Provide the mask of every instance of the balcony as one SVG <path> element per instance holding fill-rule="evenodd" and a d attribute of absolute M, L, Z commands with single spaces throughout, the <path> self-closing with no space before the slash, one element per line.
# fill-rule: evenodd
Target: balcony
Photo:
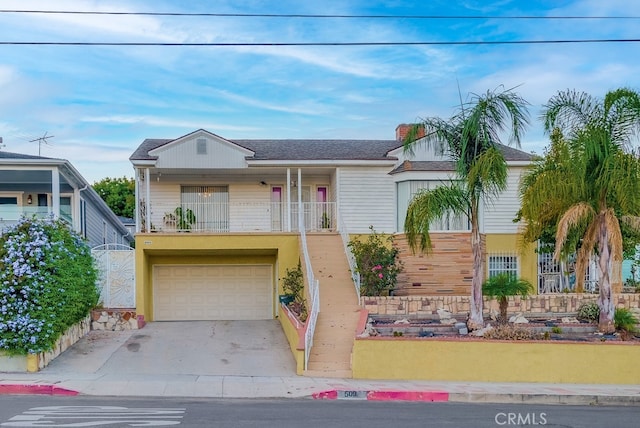
<path fill-rule="evenodd" d="M 222 233 L 245 232 L 298 232 L 301 220 L 305 226 L 305 231 L 323 231 L 336 230 L 337 211 L 335 202 L 307 202 L 290 204 L 275 202 L 221 202 L 169 204 L 151 202 L 150 207 L 150 224 L 147 230 L 145 216 L 141 214 L 141 232 L 204 232 Z M 302 209 L 302 215 L 300 220 L 300 205 Z"/>
<path fill-rule="evenodd" d="M 0 231 L 11 225 L 15 224 L 22 216 L 31 217 L 44 218 L 52 213 L 52 208 L 45 206 L 20 206 L 6 204 L 8 205 L 0 205 Z M 60 205 L 60 218 L 71 224 L 72 222 L 71 207 L 67 205 Z"/>

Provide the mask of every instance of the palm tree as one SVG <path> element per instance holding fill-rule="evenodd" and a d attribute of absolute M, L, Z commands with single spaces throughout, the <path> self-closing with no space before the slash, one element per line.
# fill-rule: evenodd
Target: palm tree
<path fill-rule="evenodd" d="M 551 133 L 552 145 L 545 157 L 522 179 L 520 192 L 522 197 L 521 217 L 526 221 L 525 239 L 534 242 L 545 228 L 556 227 L 554 260 L 558 261 L 570 254 L 576 253 L 576 274 L 578 291 L 581 291 L 587 266 L 594 252 L 598 256 L 599 290 L 598 304 L 600 308 L 599 329 L 604 332 L 613 332 L 614 306 L 611 279 L 612 269 L 619 270 L 623 257 L 622 223 L 634 231 L 640 231 L 640 161 L 629 148 L 640 127 L 640 94 L 627 88 L 608 92 L 602 100 L 585 93 L 566 91 L 557 93 L 545 107 L 542 115 L 546 132 Z"/>
<path fill-rule="evenodd" d="M 419 192 L 409 204 L 405 224 L 405 232 L 410 246 L 414 252 L 418 249 L 428 252 L 431 248 L 429 229 L 434 222 L 450 214 L 467 216 L 471 226 L 471 242 L 473 258 L 473 272 L 470 302 L 470 314 L 468 325 L 471 330 L 480 328 L 484 325 L 483 314 L 482 283 L 484 279 L 483 252 L 479 226 L 480 205 L 482 200 L 490 201 L 507 187 L 507 166 L 504 156 L 498 146 L 501 136 L 509 130 L 509 142 L 520 146 L 520 138 L 528 121 L 527 102 L 511 90 L 489 91 L 482 95 L 473 95 L 470 102 L 461 105 L 457 112 L 449 119 L 427 118 L 412 128 L 405 139 L 405 152 L 412 153 L 416 144 L 426 144 L 435 149 L 436 153 L 452 160 L 455 164 L 457 178 L 432 190 Z M 421 132 L 424 132 L 424 138 L 416 139 Z"/>
<path fill-rule="evenodd" d="M 497 299 L 499 304 L 500 314 L 498 321 L 501 324 L 507 324 L 508 297 L 519 295 L 526 298 L 533 290 L 531 283 L 523 279 L 519 279 L 513 274 L 506 272 L 502 272 L 487 279 L 483 285 L 483 295 Z"/>

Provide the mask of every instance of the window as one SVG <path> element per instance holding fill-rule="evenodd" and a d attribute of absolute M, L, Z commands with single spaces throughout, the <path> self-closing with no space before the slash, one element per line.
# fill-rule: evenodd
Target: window
<path fill-rule="evenodd" d="M 15 220 L 19 218 L 18 205 L 18 197 L 12 197 L 0 196 L 0 219 L 9 220 Z"/>
<path fill-rule="evenodd" d="M 71 196 L 60 196 L 60 218 L 64 220 L 70 224 L 72 224 L 72 211 Z"/>
<path fill-rule="evenodd" d="M 181 186 L 181 206 L 183 214 L 178 220 L 178 229 L 182 229 L 208 231 L 228 231 L 229 225 L 229 199 L 227 186 Z"/>
<path fill-rule="evenodd" d="M 397 185 L 397 199 L 398 215 L 397 222 L 398 230 L 404 230 L 404 224 L 409 204 L 416 194 L 423 190 L 431 190 L 444 184 L 442 180 L 413 180 L 411 181 L 399 182 Z M 433 222 L 430 226 L 430 231 L 467 231 L 471 229 L 468 219 L 465 215 L 459 216 L 450 213 L 439 219 Z"/>
<path fill-rule="evenodd" d="M 207 140 L 203 138 L 197 140 L 197 154 L 200 155 L 206 155 L 207 153 Z"/>
<path fill-rule="evenodd" d="M 488 276 L 489 278 L 497 275 L 501 273 L 508 273 L 518 277 L 518 260 L 517 256 L 508 254 L 504 254 L 502 255 L 489 255 L 488 260 Z"/>

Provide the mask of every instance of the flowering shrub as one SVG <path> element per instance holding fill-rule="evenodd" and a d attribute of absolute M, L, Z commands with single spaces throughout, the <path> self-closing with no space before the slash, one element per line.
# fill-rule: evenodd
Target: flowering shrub
<path fill-rule="evenodd" d="M 365 242 L 358 239 L 352 239 L 348 244 L 355 258 L 357 266 L 356 270 L 360 274 L 361 288 L 361 295 L 366 296 L 379 296 L 396 287 L 397 281 L 397 276 L 402 270 L 402 264 L 398 258 L 399 251 L 393 244 L 393 237 L 389 235 L 383 235 L 379 234 L 370 226 L 371 231 Z"/>
<path fill-rule="evenodd" d="M 67 328 L 83 319 L 97 302 L 99 296 L 95 285 L 97 273 L 88 245 L 61 220 L 28 218 L 21 218 L 18 223 L 9 228 L 0 238 L 0 348 L 11 354 L 37 353 L 51 349 L 56 341 Z"/>

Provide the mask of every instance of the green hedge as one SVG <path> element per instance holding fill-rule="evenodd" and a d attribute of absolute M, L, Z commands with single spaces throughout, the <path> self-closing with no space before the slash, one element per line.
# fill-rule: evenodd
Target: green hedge
<path fill-rule="evenodd" d="M 61 220 L 28 218 L 21 218 L 18 223 L 8 229 L 0 238 L 0 348 L 11 354 L 37 353 L 52 349 L 56 341 L 69 327 L 83 319 L 96 304 L 99 296 L 96 286 L 97 271 L 88 245 Z"/>

